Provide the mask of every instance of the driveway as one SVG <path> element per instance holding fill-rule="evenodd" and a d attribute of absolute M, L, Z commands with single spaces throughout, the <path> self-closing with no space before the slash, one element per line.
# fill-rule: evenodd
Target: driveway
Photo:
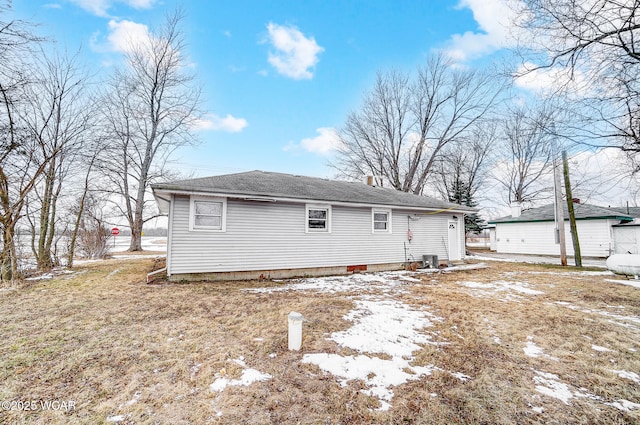
<path fill-rule="evenodd" d="M 466 259 L 483 261 L 487 260 L 492 261 L 518 262 L 522 263 L 541 264 L 551 264 L 560 265 L 560 256 L 526 255 L 528 254 L 517 254 L 497 253 L 494 251 L 482 250 L 476 251 L 472 250 L 467 250 L 467 255 Z M 595 267 L 606 268 L 606 258 L 583 257 L 582 261 L 583 267 Z M 567 257 L 567 264 L 570 266 L 575 266 L 574 257 Z"/>

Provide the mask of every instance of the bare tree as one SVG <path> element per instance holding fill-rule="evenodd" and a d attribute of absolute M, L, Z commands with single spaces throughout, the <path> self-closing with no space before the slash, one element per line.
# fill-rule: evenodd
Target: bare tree
<path fill-rule="evenodd" d="M 546 52 L 549 59 L 541 66 L 550 67 L 558 65 L 572 71 L 589 69 L 595 67 L 600 70 L 622 64 L 640 65 L 640 48 L 637 37 L 640 29 L 639 0 L 596 0 L 586 1 L 564 0 L 525 0 L 511 3 L 519 7 L 517 24 L 526 30 L 527 40 L 521 40 L 522 44 L 535 50 Z"/>
<path fill-rule="evenodd" d="M 447 146 L 443 151 L 441 159 L 436 163 L 433 175 L 433 186 L 443 199 L 460 204 L 472 207 L 477 207 L 482 188 L 489 176 L 489 167 L 497 138 L 497 125 L 495 121 L 483 120 L 473 127 L 466 137 Z M 482 221 L 478 214 L 467 214 L 465 218 L 465 228 L 467 232 L 479 232 Z"/>
<path fill-rule="evenodd" d="M 574 101 L 574 124 L 564 136 L 579 143 L 600 146 L 614 146 L 622 149 L 633 158 L 640 153 L 640 82 L 638 78 L 640 71 L 640 0 L 595 0 L 587 1 L 563 0 L 524 0 L 511 3 L 519 7 L 518 24 L 524 31 L 520 43 L 527 65 L 523 68 L 525 73 L 546 69 L 565 71 L 571 86 L 559 81 L 557 89 L 569 95 L 567 100 Z M 582 86 L 577 94 L 575 83 L 579 79 Z"/>
<path fill-rule="evenodd" d="M 86 209 L 91 207 L 99 203 L 95 194 L 98 192 L 96 188 L 92 188 L 92 178 L 95 174 L 95 164 L 100 152 L 101 140 L 95 140 L 93 146 L 88 149 L 88 154 L 80 157 L 80 165 L 84 171 L 79 187 L 80 191 L 69 212 L 73 218 L 69 238 L 69 243 L 67 249 L 67 266 L 72 269 L 78 243 L 82 238 L 81 233 L 87 229 L 86 216 Z M 93 212 L 92 216 L 97 218 L 97 212 Z"/>
<path fill-rule="evenodd" d="M 91 145 L 87 142 L 92 136 L 92 117 L 91 104 L 88 93 L 88 78 L 78 65 L 77 56 L 69 57 L 52 54 L 48 56 L 43 52 L 36 63 L 36 82 L 30 86 L 24 120 L 29 137 L 37 142 L 43 158 L 50 158 L 43 173 L 41 182 L 36 185 L 27 205 L 30 211 L 27 216 L 32 228 L 32 250 L 36 259 L 38 270 L 50 270 L 57 262 L 54 255 L 55 246 L 54 241 L 63 234 L 58 226 L 61 221 L 58 215 L 58 202 L 63 192 L 63 187 L 68 181 L 69 173 L 77 167 L 79 157 L 86 154 Z"/>
<path fill-rule="evenodd" d="M 471 127 L 486 114 L 494 104 L 502 87 L 495 78 L 478 72 L 457 70 L 451 67 L 451 63 L 441 55 L 429 59 L 424 67 L 419 69 L 415 78 L 397 71 L 379 73 L 373 89 L 365 95 L 361 108 L 348 116 L 343 127 L 339 132 L 342 146 L 334 166 L 343 176 L 357 180 L 365 175 L 373 175 L 378 185 L 389 184 L 397 190 L 421 194 L 439 156 L 447 145 L 464 137 Z"/>
<path fill-rule="evenodd" d="M 184 56 L 185 45 L 179 27 L 182 17 L 181 11 L 168 16 L 163 26 L 140 42 L 131 45 L 125 56 L 126 64 L 115 72 L 108 83 L 108 91 L 104 93 L 102 119 L 105 124 L 105 136 L 111 141 L 104 151 L 105 160 L 100 162 L 103 172 L 112 184 L 113 204 L 126 219 L 131 229 L 130 251 L 142 251 L 141 236 L 143 224 L 157 215 L 150 207 L 151 199 L 148 191 L 150 184 L 165 173 L 164 165 L 170 154 L 178 147 L 196 142 L 191 129 L 198 112 L 200 92 L 193 84 L 193 76 L 187 72 Z"/>
<path fill-rule="evenodd" d="M 74 245 L 77 245 L 77 250 L 80 256 L 84 258 L 101 259 L 107 257 L 109 253 L 109 249 L 108 242 L 111 234 L 105 223 L 103 212 L 105 208 L 104 201 L 94 192 L 84 192 L 83 198 L 78 210 L 74 211 L 75 215 L 78 219 L 78 225 L 74 237 Z"/>
<path fill-rule="evenodd" d="M 2 233 L 2 250 L 0 254 L 0 279 L 11 280 L 18 277 L 18 254 L 16 248 L 16 227 L 21 217 L 27 197 L 37 183 L 51 157 L 42 154 L 37 142 L 28 136 L 24 119 L 24 107 L 27 103 L 27 93 L 34 80 L 29 62 L 34 55 L 34 47 L 40 40 L 32 31 L 32 25 L 28 22 L 6 18 L 10 13 L 10 1 L 0 5 L 0 56 L 3 62 L 0 68 L 0 226 Z"/>
<path fill-rule="evenodd" d="M 554 128 L 554 121 L 557 110 L 546 104 L 534 108 L 522 107 L 515 107 L 508 111 L 500 123 L 500 137 L 502 141 L 502 151 L 501 158 L 494 167 L 493 178 L 506 190 L 506 203 L 532 203 L 548 197 L 551 193 L 551 185 L 543 179 L 548 176 L 553 164 L 554 146 L 556 135 Z"/>

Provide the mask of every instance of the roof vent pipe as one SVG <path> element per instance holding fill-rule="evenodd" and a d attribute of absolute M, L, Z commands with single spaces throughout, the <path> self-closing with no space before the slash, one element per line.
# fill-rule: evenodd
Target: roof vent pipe
<path fill-rule="evenodd" d="M 374 180 L 373 176 L 369 175 L 367 176 L 366 177 L 366 184 L 370 186 L 373 186 L 374 184 Z"/>
<path fill-rule="evenodd" d="M 511 214 L 512 218 L 515 218 L 520 217 L 522 210 L 522 205 L 519 203 L 512 203 L 511 206 Z"/>

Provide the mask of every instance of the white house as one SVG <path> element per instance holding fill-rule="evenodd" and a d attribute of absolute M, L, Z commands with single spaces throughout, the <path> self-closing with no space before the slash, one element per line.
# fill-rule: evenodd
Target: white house
<path fill-rule="evenodd" d="M 455 261 L 464 258 L 464 214 L 475 210 L 430 198 L 366 184 L 259 171 L 192 179 L 151 185 L 161 212 L 168 214 L 167 274 L 171 280 L 227 280 L 320 275 L 401 268 L 407 261 L 422 261 L 424 255 L 436 255 L 440 261 Z"/>
<path fill-rule="evenodd" d="M 495 225 L 495 248 L 498 253 L 509 253 L 547 255 L 560 255 L 560 249 L 556 230 L 555 209 L 554 205 L 550 204 L 542 207 L 529 209 L 520 214 L 517 209 L 509 216 L 489 221 L 489 224 Z M 581 255 L 588 257 L 607 257 L 614 252 L 614 226 L 633 221 L 633 216 L 616 209 L 574 202 L 574 207 L 578 237 L 580 243 Z M 567 256 L 574 254 L 567 204 L 564 203 L 564 224 Z"/>

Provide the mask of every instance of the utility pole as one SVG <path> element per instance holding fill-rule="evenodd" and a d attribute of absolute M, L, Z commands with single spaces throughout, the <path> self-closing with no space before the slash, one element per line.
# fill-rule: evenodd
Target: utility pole
<path fill-rule="evenodd" d="M 567 266 L 566 243 L 565 237 L 564 216 L 562 197 L 562 187 L 560 175 L 559 159 L 556 157 L 554 160 L 554 183 L 555 201 L 556 235 L 556 241 L 560 246 L 560 260 L 562 266 Z"/>
<path fill-rule="evenodd" d="M 573 200 L 569 175 L 569 169 L 566 151 L 562 151 L 562 156 L 565 186 L 571 231 L 574 250 L 575 263 L 576 267 L 582 267 L 582 261 L 580 248 L 574 209 Z"/>

